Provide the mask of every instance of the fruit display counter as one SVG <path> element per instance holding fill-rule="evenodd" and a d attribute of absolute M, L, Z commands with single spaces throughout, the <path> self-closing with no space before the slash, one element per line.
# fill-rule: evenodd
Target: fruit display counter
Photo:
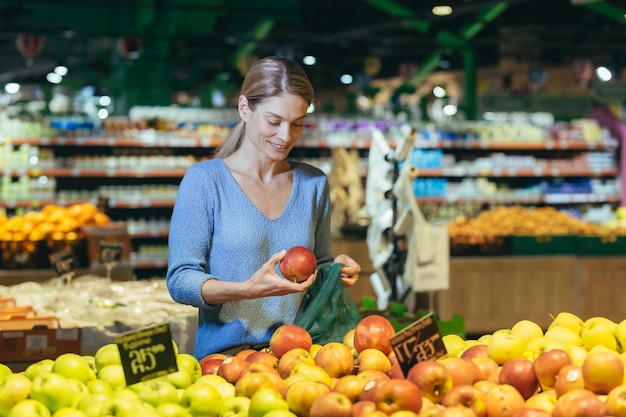
<path fill-rule="evenodd" d="M 583 318 L 568 311 L 559 311 L 545 329 L 530 319 L 519 320 L 493 332 L 465 339 L 455 334 L 441 335 L 442 355 L 421 357 L 418 345 L 406 357 L 394 342 L 398 333 L 384 315 L 365 316 L 339 340 L 319 344 L 304 328 L 286 323 L 276 329 L 269 340 L 269 348 L 262 350 L 247 349 L 234 354 L 213 353 L 199 359 L 179 350 L 176 340 L 172 339 L 172 359 L 177 367 L 137 382 L 128 382 L 129 368 L 126 362 L 135 352 L 115 343 L 106 343 L 90 355 L 70 352 L 35 362 L 22 371 L 15 371 L 0 361 L 0 415 L 10 417 L 86 417 L 90 416 L 201 417 L 607 417 L 626 417 L 626 389 L 623 347 L 626 343 L 626 319 L 617 322 L 601 316 Z"/>

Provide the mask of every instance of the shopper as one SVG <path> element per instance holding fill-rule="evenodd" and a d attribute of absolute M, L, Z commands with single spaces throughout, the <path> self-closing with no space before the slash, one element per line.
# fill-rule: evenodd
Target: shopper
<path fill-rule="evenodd" d="M 221 352 L 229 354 L 248 348 L 260 349 L 267 346 L 275 329 L 282 324 L 293 322 L 304 293 L 315 280 L 317 272 L 302 283 L 296 283 L 279 276 L 278 265 L 288 249 L 294 246 L 306 246 L 316 254 L 318 264 L 332 262 L 345 264 L 341 272 L 344 285 L 351 286 L 358 280 L 361 266 L 349 256 L 342 254 L 333 258 L 331 250 L 329 183 L 322 171 L 305 163 L 285 160 L 302 134 L 308 108 L 314 101 L 314 90 L 304 70 L 291 60 L 279 57 L 266 57 L 255 62 L 244 80 L 238 102 L 238 111 L 241 119 L 212 160 L 201 162 L 189 168 L 181 183 L 170 226 L 167 283 L 169 291 L 175 301 L 199 308 L 199 321 L 196 337 L 195 356 L 200 359 L 210 353 Z"/>

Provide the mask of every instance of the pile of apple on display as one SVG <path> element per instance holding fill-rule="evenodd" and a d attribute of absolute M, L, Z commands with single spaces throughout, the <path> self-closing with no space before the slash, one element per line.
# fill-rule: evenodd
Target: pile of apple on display
<path fill-rule="evenodd" d="M 505 328 L 469 341 L 452 333 L 441 337 L 448 355 L 414 362 L 405 373 L 390 339 L 397 334 L 388 319 L 380 315 L 367 315 L 340 341 L 317 345 L 303 328 L 289 323 L 279 327 L 272 336 L 269 350 L 245 350 L 234 355 L 212 354 L 200 360 L 179 351 L 173 341 L 178 371 L 127 386 L 118 344 L 103 345 L 92 357 L 68 353 L 31 364 L 24 372 L 13 372 L 7 365 L 0 365 L 0 417 L 96 417 L 119 416 L 222 417 L 231 416 L 270 417 L 540 417 L 581 417 L 626 416 L 626 388 L 622 347 L 626 345 L 626 321 L 617 323 L 603 317 L 582 319 L 570 313 L 560 312 L 545 331 L 533 321 L 523 320 Z"/>

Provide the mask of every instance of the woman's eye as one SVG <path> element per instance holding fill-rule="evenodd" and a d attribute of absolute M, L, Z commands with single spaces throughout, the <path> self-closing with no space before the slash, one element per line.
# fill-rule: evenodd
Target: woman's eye
<path fill-rule="evenodd" d="M 278 121 L 268 120 L 268 124 L 270 124 L 272 126 L 278 126 L 280 125 L 280 121 Z"/>

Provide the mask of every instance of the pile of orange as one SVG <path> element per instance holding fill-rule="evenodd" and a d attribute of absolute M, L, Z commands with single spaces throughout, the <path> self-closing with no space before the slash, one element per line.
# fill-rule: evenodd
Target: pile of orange
<path fill-rule="evenodd" d="M 71 205 L 66 207 L 54 204 L 48 204 L 43 206 L 40 211 L 29 211 L 20 215 L 15 215 L 9 218 L 5 215 L 0 215 L 0 241 L 39 241 L 49 239 L 56 241 L 71 241 L 83 238 L 81 229 L 86 226 L 110 224 L 110 218 L 91 203 L 86 202 Z"/>

